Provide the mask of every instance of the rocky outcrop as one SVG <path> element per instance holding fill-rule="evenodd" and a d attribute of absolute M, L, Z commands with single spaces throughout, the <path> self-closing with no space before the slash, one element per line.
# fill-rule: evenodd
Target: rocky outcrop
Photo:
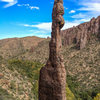
<path fill-rule="evenodd" d="M 49 54 L 49 58 L 46 65 L 40 70 L 39 85 L 39 100 L 66 100 L 66 73 L 65 68 L 63 63 L 63 59 L 61 55 L 61 48 L 62 46 L 60 32 L 61 29 L 64 25 L 64 21 L 63 17 L 64 11 L 63 4 L 63 0 L 55 0 L 53 9 L 52 18 L 53 22 L 52 20 L 52 27 L 51 40 L 49 46 L 50 51 Z"/>
<path fill-rule="evenodd" d="M 91 39 L 91 35 L 96 35 L 99 39 L 100 37 L 100 15 L 99 17 L 95 19 L 96 18 L 92 18 L 90 22 L 87 22 L 79 25 L 75 27 L 70 28 L 61 32 L 63 40 L 63 44 L 65 45 L 69 45 L 73 43 L 75 43 L 77 47 L 80 47 L 78 48 L 82 49 L 86 46 L 87 42 Z"/>

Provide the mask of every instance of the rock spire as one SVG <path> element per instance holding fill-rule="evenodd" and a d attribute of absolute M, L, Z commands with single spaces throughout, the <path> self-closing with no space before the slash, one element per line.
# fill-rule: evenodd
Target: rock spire
<path fill-rule="evenodd" d="M 66 71 L 63 63 L 63 59 L 61 53 L 61 49 L 62 45 L 60 33 L 61 29 L 64 25 L 64 21 L 63 16 L 64 13 L 63 0 L 55 0 L 52 14 L 52 25 L 51 40 L 49 46 L 50 51 L 49 56 L 49 58 L 46 65 L 40 70 L 39 85 L 39 100 L 66 100 Z"/>

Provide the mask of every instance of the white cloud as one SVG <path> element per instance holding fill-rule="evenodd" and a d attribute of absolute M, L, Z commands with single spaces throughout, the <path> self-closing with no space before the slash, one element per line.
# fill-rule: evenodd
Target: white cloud
<path fill-rule="evenodd" d="M 44 33 L 50 33 L 51 31 L 52 22 L 45 23 L 44 21 L 44 23 L 40 23 L 35 25 L 25 24 L 22 25 L 26 27 L 37 28 L 38 31 Z M 65 21 L 65 24 L 62 30 L 70 28 L 74 26 L 76 26 L 83 22 L 86 22 L 90 20 L 88 19 L 82 19 L 78 20 L 70 21 Z M 32 31 L 32 30 L 31 29 L 31 31 Z"/>
<path fill-rule="evenodd" d="M 33 9 L 35 9 L 39 10 L 39 7 L 31 6 L 30 7 L 31 11 Z"/>
<path fill-rule="evenodd" d="M 82 12 L 80 13 L 84 13 L 88 16 L 85 17 L 93 18 L 91 17 L 96 17 L 100 15 L 100 0 L 82 0 L 84 1 L 80 0 L 79 0 L 79 4 L 81 7 L 77 10 L 80 11 Z"/>
<path fill-rule="evenodd" d="M 76 26 L 84 22 L 90 21 L 90 19 L 82 19 L 78 20 L 70 21 L 65 21 L 65 24 L 62 30 L 64 30 L 70 28 L 74 26 Z"/>
<path fill-rule="evenodd" d="M 20 6 L 24 6 L 32 10 L 34 9 L 39 10 L 40 8 L 36 6 L 30 6 L 30 4 L 17 4 L 17 6 L 22 7 Z"/>
<path fill-rule="evenodd" d="M 14 5 L 19 1 L 15 0 L 0 0 L 2 2 L 7 2 L 9 4 L 4 5 L 4 8 L 6 8 Z"/>
<path fill-rule="evenodd" d="M 75 13 L 77 11 L 74 10 L 72 10 L 68 13 Z"/>
<path fill-rule="evenodd" d="M 81 21 L 85 22 L 90 20 L 92 17 L 96 17 L 100 15 L 100 0 L 80 0 L 76 1 L 78 5 L 80 8 L 77 9 L 77 12 L 80 12 L 76 14 L 72 16 L 71 16 L 75 21 L 76 19 L 79 20 L 81 19 Z"/>
<path fill-rule="evenodd" d="M 23 5 L 17 4 L 17 6 L 21 6 Z"/>
<path fill-rule="evenodd" d="M 77 10 L 86 11 L 90 11 L 94 12 L 92 11 L 99 12 L 100 12 L 100 3 L 92 2 L 94 3 L 89 2 L 87 3 L 83 3 L 82 5 L 84 6 Z"/>
<path fill-rule="evenodd" d="M 53 23 L 49 22 L 47 23 L 43 22 L 45 23 L 34 24 L 36 25 L 24 24 L 22 24 L 23 26 L 33 28 L 29 31 L 35 36 L 41 37 L 45 38 L 49 36 L 50 38 L 51 28 L 51 24 Z M 34 29 L 35 28 L 37 29 Z"/>
<path fill-rule="evenodd" d="M 7 2 L 13 2 L 15 0 L 2 0 L 0 1 Z"/>
<path fill-rule="evenodd" d="M 23 26 L 27 27 L 38 28 L 36 29 L 44 33 L 48 33 L 49 32 L 50 34 L 51 30 L 52 22 L 47 22 L 49 23 L 42 23 L 34 25 L 27 24 L 23 24 Z M 87 19 L 88 20 L 84 19 L 80 19 L 82 20 L 69 21 L 65 21 L 65 24 L 62 30 L 65 29 L 72 28 L 70 27 L 76 26 L 83 22 L 90 21 Z M 31 29 L 31 31 L 32 31 L 32 30 Z"/>
<path fill-rule="evenodd" d="M 73 18 L 85 18 L 87 16 L 84 14 L 81 13 L 71 16 Z"/>
<path fill-rule="evenodd" d="M 34 25 L 24 24 L 25 27 L 30 27 L 37 28 L 41 30 L 44 30 L 50 32 L 51 30 L 51 24 L 53 23 L 49 22 L 47 23 L 41 23 Z"/>
<path fill-rule="evenodd" d="M 45 38 L 49 36 L 50 36 L 51 32 L 51 28 L 52 22 L 45 23 L 44 21 L 44 23 L 40 23 L 35 25 L 26 24 L 22 24 L 26 27 L 31 27 L 32 29 L 30 31 L 34 36 L 45 37 Z M 62 30 L 70 28 L 74 26 L 76 26 L 80 24 L 80 22 L 83 22 L 81 21 L 76 20 L 78 21 L 68 22 L 70 21 L 65 21 L 65 24 L 63 29 Z M 37 28 L 38 29 L 33 29 L 33 28 Z"/>
<path fill-rule="evenodd" d="M 82 22 L 86 22 L 90 21 L 90 18 L 85 18 L 87 19 L 81 19 L 78 21 Z"/>
<path fill-rule="evenodd" d="M 32 25 L 28 24 L 22 24 L 23 26 L 33 28 L 29 31 L 35 36 L 44 37 L 46 37 L 50 36 L 51 32 L 51 30 L 52 22 L 46 22 L 48 23 L 45 22 L 41 23 Z M 64 30 L 70 28 L 74 26 L 76 26 L 84 22 L 86 22 L 90 20 L 88 19 L 81 19 L 79 20 L 69 21 L 65 21 L 65 24 L 62 30 Z M 37 29 L 34 29 L 35 28 Z"/>
<path fill-rule="evenodd" d="M 50 37 L 51 36 L 50 31 L 48 34 L 46 31 L 42 30 L 30 30 L 30 31 L 29 35 L 36 36 L 43 38 L 47 38 L 49 36 Z"/>
<path fill-rule="evenodd" d="M 75 21 L 69 22 L 71 21 L 66 21 L 64 26 L 62 30 L 64 30 L 72 27 L 75 26 L 79 25 L 81 23 L 79 21 Z"/>

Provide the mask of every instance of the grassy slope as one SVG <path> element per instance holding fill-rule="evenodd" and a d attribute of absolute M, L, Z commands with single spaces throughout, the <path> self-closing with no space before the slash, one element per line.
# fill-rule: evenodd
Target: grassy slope
<path fill-rule="evenodd" d="M 32 91 L 31 90 L 33 86 L 32 85 L 30 81 L 26 75 L 22 75 L 22 74 L 17 71 L 19 70 L 13 69 L 15 70 L 11 70 L 11 66 L 12 68 L 11 64 L 8 64 L 8 63 L 4 61 L 1 65 L 0 63 L 0 97 L 4 99 L 2 100 L 29 100 L 31 97 L 31 99 L 34 98 L 34 95 Z M 6 98 L 9 97 L 9 99 Z M 13 67 L 15 67 L 14 65 Z"/>
<path fill-rule="evenodd" d="M 82 49 L 83 50 L 78 50 L 75 48 L 75 44 L 72 45 L 67 47 L 63 47 L 62 52 L 62 53 L 64 57 L 65 66 L 67 71 L 67 74 L 74 78 L 78 82 L 82 85 L 80 85 L 80 90 L 83 86 L 84 88 L 84 90 L 92 89 L 96 87 L 100 86 L 100 73 L 99 75 L 100 71 L 100 44 L 99 39 L 98 41 L 96 37 L 95 39 L 95 36 L 90 37 L 92 38 L 90 42 L 87 44 L 86 48 Z M 25 59 L 34 60 L 32 61 L 36 60 L 42 63 L 46 63 L 46 62 L 48 58 L 48 53 L 49 49 L 48 51 L 49 40 L 45 40 L 41 42 L 34 50 L 34 52 L 27 52 L 27 53 L 23 55 L 21 55 L 25 57 Z M 22 56 L 18 57 L 21 58 L 21 57 Z"/>
<path fill-rule="evenodd" d="M 67 47 L 63 47 L 62 53 L 64 56 L 64 60 L 67 73 L 67 82 L 69 87 L 74 94 L 76 98 L 82 98 L 82 100 L 92 100 L 94 96 L 95 97 L 98 92 L 100 92 L 99 85 L 100 87 L 100 42 L 93 36 L 91 40 L 86 47 L 82 50 L 78 50 L 75 48 L 75 44 L 72 45 Z M 30 60 L 35 61 L 35 60 L 43 63 L 46 63 L 46 61 L 48 58 L 48 50 L 49 40 L 43 40 L 42 42 L 37 45 L 34 49 L 34 51 L 30 52 L 28 51 L 24 54 L 19 55 L 16 57 L 22 59 L 26 59 Z M 37 74 L 39 70 L 36 67 L 35 72 L 36 74 L 34 76 L 38 77 L 38 74 Z M 37 85 L 38 81 L 35 82 L 37 83 L 33 86 L 37 87 Z M 34 92 L 37 91 L 37 88 L 36 89 L 34 88 L 35 89 Z"/>
<path fill-rule="evenodd" d="M 99 75 L 100 71 L 100 43 L 98 39 L 93 36 L 91 40 L 87 45 L 86 48 L 82 49 L 83 50 L 78 50 L 75 48 L 75 44 L 72 45 L 67 47 L 63 47 L 62 52 L 62 53 L 64 57 L 65 66 L 67 71 L 67 74 L 75 78 L 77 82 L 78 82 L 82 85 L 81 86 L 80 88 L 84 87 L 85 90 L 88 89 L 86 90 L 90 89 L 100 86 L 100 73 Z M 48 58 L 48 50 L 49 52 L 48 48 L 49 42 L 47 39 L 46 41 L 42 41 L 41 44 L 38 45 L 36 49 L 35 49 L 33 53 L 30 53 L 31 57 L 31 59 L 35 59 L 43 63 L 47 63 L 46 62 Z M 28 55 L 27 58 L 29 58 Z"/>
<path fill-rule="evenodd" d="M 94 88 L 97 86 L 98 88 L 100 85 L 100 43 L 97 39 L 93 37 L 93 38 L 86 47 L 87 48 L 85 48 L 82 50 L 78 50 L 73 47 L 76 45 L 71 45 L 71 46 L 65 49 L 64 47 L 64 53 L 63 51 L 65 62 L 65 64 L 68 75 L 72 76 L 81 84 L 81 88 L 86 90 Z M 85 88 L 82 88 L 83 87 Z"/>
<path fill-rule="evenodd" d="M 11 60 L 9 60 L 8 63 L 4 64 L 4 62 L 2 66 L 0 66 L 1 70 L 0 69 L 1 76 L 2 74 L 0 85 L 0 98 L 3 98 L 3 100 L 6 100 L 7 96 L 8 97 L 10 98 L 7 100 L 38 100 L 38 84 L 39 72 L 42 66 L 44 66 L 44 65 L 38 62 L 33 62 L 21 60 L 15 59 Z M 68 87 L 68 85 L 66 85 L 66 92 L 68 100 L 75 100 L 75 96 L 74 95 L 70 90 Z"/>
<path fill-rule="evenodd" d="M 8 93 L 7 90 L 6 90 L 1 87 L 0 88 L 0 100 L 16 100 L 13 96 Z"/>

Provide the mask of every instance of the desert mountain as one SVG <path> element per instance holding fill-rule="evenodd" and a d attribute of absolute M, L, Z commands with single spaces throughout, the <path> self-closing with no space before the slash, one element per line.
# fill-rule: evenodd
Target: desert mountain
<path fill-rule="evenodd" d="M 93 18 L 88 22 L 83 23 L 75 27 L 70 28 L 66 30 L 62 31 L 63 44 L 67 46 L 68 45 L 72 44 L 73 43 L 77 44 L 75 45 L 80 49 L 84 49 L 82 48 L 86 47 L 86 45 L 89 41 L 91 39 L 91 35 L 94 35 L 98 37 L 99 39 L 100 37 L 100 16 L 96 17 L 98 18 Z"/>
<path fill-rule="evenodd" d="M 72 28 L 68 29 L 65 30 L 60 33 L 62 34 L 63 46 L 62 53 L 64 57 L 64 61 L 67 73 L 67 82 L 70 89 L 74 94 L 76 98 L 80 97 L 81 99 L 79 100 L 93 100 L 94 96 L 96 96 L 97 93 L 100 93 L 100 36 L 100 15 L 98 18 L 94 18 L 89 22 L 84 23 Z M 14 60 L 14 65 L 12 61 L 10 61 L 10 66 L 14 66 L 16 68 L 16 66 L 18 66 L 17 63 L 20 64 L 22 68 L 25 68 L 21 65 L 30 65 L 29 63 L 27 64 L 26 63 L 26 60 L 34 62 L 40 62 L 43 64 L 45 64 L 48 58 L 49 43 L 50 39 L 48 38 L 49 39 L 34 37 L 27 37 L 23 38 L 18 38 L 6 39 L 0 40 L 0 61 L 1 65 L 0 66 L 2 66 L 2 62 L 6 63 L 5 68 L 9 65 L 7 62 L 3 62 L 4 61 Z M 41 68 L 37 66 L 34 72 L 37 78 L 38 74 L 37 71 Z M 4 68 L 3 67 L 4 72 L 11 73 L 8 67 L 5 72 Z M 21 77 L 16 71 L 12 73 L 16 73 L 20 76 L 17 77 Z M 23 60 L 24 61 L 25 61 L 23 64 L 21 64 Z M 0 70 L 0 73 L 2 73 L 2 70 Z M 24 80 L 25 78 L 23 77 L 24 78 L 20 80 Z M 19 67 L 16 69 L 20 69 L 20 67 Z M 24 70 L 24 72 L 26 71 L 28 70 Z M 27 82 L 24 84 L 28 84 Z M 12 77 L 13 75 L 9 76 Z M 1 60 L 2 58 L 3 60 L 3 61 Z M 8 73 L 6 76 L 8 75 L 9 77 Z M 17 59 L 18 61 L 15 60 Z M 19 78 L 18 79 L 20 82 Z"/>
<path fill-rule="evenodd" d="M 33 51 L 33 50 L 38 44 L 44 40 L 46 39 L 35 37 L 26 37 L 24 38 L 16 38 L 6 39 L 0 40 L 0 54 L 3 58 L 8 59 L 14 57 L 15 57 L 24 53 L 28 51 L 31 51 L 29 52 Z"/>

